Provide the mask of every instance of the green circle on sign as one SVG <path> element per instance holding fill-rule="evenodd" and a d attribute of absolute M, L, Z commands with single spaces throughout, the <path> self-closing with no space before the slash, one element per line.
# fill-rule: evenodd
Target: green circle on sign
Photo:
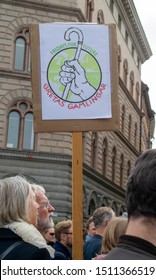
<path fill-rule="evenodd" d="M 62 66 L 64 65 L 65 61 L 69 61 L 73 60 L 76 52 L 76 48 L 69 48 L 60 51 L 52 58 L 48 66 L 47 71 L 47 79 L 50 87 L 54 94 L 61 99 L 63 99 L 63 94 L 65 87 L 60 81 L 60 73 L 62 70 Z M 78 61 L 80 65 L 85 71 L 85 75 L 88 82 L 95 90 L 94 94 L 93 94 L 85 100 L 90 99 L 97 91 L 101 83 L 102 76 L 100 67 L 97 61 L 90 53 L 85 50 L 81 49 L 80 55 Z M 70 90 L 69 89 L 69 93 L 67 97 L 66 102 L 70 102 L 77 103 L 82 102 L 82 100 Z"/>

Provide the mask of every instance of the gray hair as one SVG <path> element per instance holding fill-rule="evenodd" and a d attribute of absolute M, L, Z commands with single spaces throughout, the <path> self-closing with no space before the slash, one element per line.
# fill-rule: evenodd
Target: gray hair
<path fill-rule="evenodd" d="M 46 219 L 40 218 L 40 214 L 38 215 L 37 222 L 37 228 L 41 233 L 46 231 L 44 230 L 49 227 L 50 225 L 50 227 L 54 226 L 53 222 L 52 215 L 53 214 L 49 213 L 49 217 Z M 36 184 L 31 184 L 33 190 L 36 196 L 36 200 L 38 203 L 38 197 L 41 193 L 42 194 L 46 196 L 46 192 L 43 186 Z"/>
<path fill-rule="evenodd" d="M 20 221 L 22 220 L 27 222 L 29 219 L 29 201 L 31 190 L 31 186 L 27 180 L 23 177 L 19 176 L 14 176 L 16 177 L 11 177 L 5 178 L 0 180 L 0 227 L 4 227 L 3 226 L 16 221 Z"/>
<path fill-rule="evenodd" d="M 115 213 L 112 208 L 108 207 L 102 207 L 98 208 L 94 211 L 93 216 L 93 221 L 95 225 L 95 229 L 96 228 L 103 226 L 103 224 L 107 221 L 109 221 L 116 216 Z"/>
<path fill-rule="evenodd" d="M 32 188 L 35 193 L 35 194 L 39 192 L 45 194 L 45 190 L 44 187 L 41 186 L 36 184 L 31 184 Z"/>

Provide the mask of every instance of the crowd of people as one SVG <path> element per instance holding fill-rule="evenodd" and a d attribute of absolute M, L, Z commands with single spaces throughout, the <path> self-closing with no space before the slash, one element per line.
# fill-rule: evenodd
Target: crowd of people
<path fill-rule="evenodd" d="M 139 156 L 132 171 L 127 180 L 126 201 L 127 212 L 117 218 L 116 214 L 111 207 L 100 207 L 96 209 L 86 223 L 86 228 L 84 233 L 83 254 L 83 260 L 156 260 L 156 169 L 156 149 L 149 149 Z M 0 259 L 13 260 L 72 260 L 72 221 L 68 220 L 58 221 L 55 226 L 52 218 L 54 209 L 47 197 L 45 190 L 42 186 L 28 182 L 23 176 L 18 176 L 4 178 L 0 180 Z"/>

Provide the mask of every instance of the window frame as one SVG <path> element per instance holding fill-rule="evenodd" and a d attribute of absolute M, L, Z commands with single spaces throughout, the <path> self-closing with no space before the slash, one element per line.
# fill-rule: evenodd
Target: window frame
<path fill-rule="evenodd" d="M 13 70 L 16 71 L 21 72 L 25 72 L 30 74 L 30 42 L 29 29 L 30 28 L 26 27 L 22 29 L 21 29 L 16 33 L 14 41 L 14 51 L 13 66 Z M 24 40 L 25 43 L 24 48 L 24 53 L 22 59 L 23 57 L 23 69 L 21 69 L 15 68 L 16 62 L 18 59 L 18 52 L 16 55 L 17 48 L 16 44 L 18 39 L 20 39 L 20 38 Z"/>
<path fill-rule="evenodd" d="M 33 110 L 31 102 L 30 102 L 27 100 L 16 100 L 9 109 L 8 111 L 7 118 L 7 127 L 6 144 L 6 148 L 9 149 L 16 149 L 24 151 L 29 150 L 33 151 L 35 147 L 35 135 L 34 130 L 32 135 L 31 133 L 31 137 L 33 137 L 33 143 L 32 148 L 26 149 L 23 147 L 24 143 L 24 132 L 25 118 L 29 112 L 30 113 L 31 113 L 33 117 Z M 8 147 L 8 143 L 9 139 L 8 140 L 9 132 L 9 121 L 10 113 L 12 113 L 13 112 L 17 112 L 19 115 L 19 125 L 18 136 L 17 147 Z M 22 105 L 20 104 L 26 104 L 26 109 L 22 109 L 20 106 Z M 33 122 L 33 119 L 32 120 Z"/>

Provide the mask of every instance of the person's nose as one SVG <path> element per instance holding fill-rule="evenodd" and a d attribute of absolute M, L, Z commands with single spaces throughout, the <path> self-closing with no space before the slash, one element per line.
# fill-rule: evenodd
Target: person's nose
<path fill-rule="evenodd" d="M 55 209 L 50 203 L 48 206 L 48 212 L 52 212 L 56 210 Z"/>

